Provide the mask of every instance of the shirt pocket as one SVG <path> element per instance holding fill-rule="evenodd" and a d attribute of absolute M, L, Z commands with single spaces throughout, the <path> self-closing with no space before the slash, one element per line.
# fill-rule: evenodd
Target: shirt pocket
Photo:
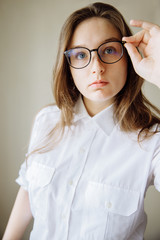
<path fill-rule="evenodd" d="M 95 231 L 95 235 L 93 239 L 115 240 L 122 239 L 126 240 L 129 235 L 137 212 L 139 200 L 139 192 L 121 188 L 99 183 L 93 182 L 89 182 L 87 187 L 85 196 L 86 200 L 87 208 L 89 212 L 87 221 L 93 224 L 88 228 L 93 229 L 92 235 Z M 90 239 L 89 234 L 86 239 Z"/>
<path fill-rule="evenodd" d="M 40 218 L 45 218 L 46 215 L 49 210 L 49 200 L 51 193 L 51 185 L 53 177 L 55 172 L 55 168 L 47 166 L 43 164 L 37 162 L 33 162 L 31 166 L 28 169 L 26 173 L 26 178 L 29 184 L 28 192 L 29 192 L 30 203 L 32 212 L 34 217 L 37 216 L 42 217 Z"/>

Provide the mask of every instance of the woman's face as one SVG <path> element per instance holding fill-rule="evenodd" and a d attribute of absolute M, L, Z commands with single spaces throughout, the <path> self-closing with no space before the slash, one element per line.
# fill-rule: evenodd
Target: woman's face
<path fill-rule="evenodd" d="M 81 69 L 75 69 L 70 66 L 71 73 L 75 84 L 77 88 L 83 97 L 84 103 L 89 114 L 93 116 L 94 115 L 113 103 L 114 98 L 118 92 L 122 89 L 125 84 L 127 76 L 127 59 L 126 54 L 117 62 L 113 64 L 106 64 L 101 61 L 98 56 L 96 51 L 94 51 L 90 54 L 92 55 L 90 64 L 86 67 Z M 110 39 L 113 39 L 121 41 L 121 37 L 118 31 L 107 19 L 94 17 L 86 20 L 79 24 L 76 29 L 72 37 L 71 42 L 69 48 L 81 47 L 85 47 L 89 49 L 96 49 L 103 43 Z"/>

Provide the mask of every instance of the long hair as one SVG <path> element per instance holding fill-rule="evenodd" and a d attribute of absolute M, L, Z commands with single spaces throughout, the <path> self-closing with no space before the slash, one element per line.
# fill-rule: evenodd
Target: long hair
<path fill-rule="evenodd" d="M 95 17 L 104 18 L 108 20 L 119 32 L 121 37 L 126 36 L 131 36 L 132 33 L 121 14 L 117 9 L 112 6 L 108 4 L 97 2 L 90 5 L 86 7 L 76 11 L 70 15 L 64 24 L 62 28 L 59 41 L 59 45 L 56 62 L 54 69 L 53 76 L 53 93 L 56 103 L 56 104 L 61 111 L 61 119 L 53 130 L 49 133 L 47 137 L 48 145 L 45 145 L 43 149 L 38 149 L 38 151 L 45 150 L 47 146 L 55 144 L 54 135 L 57 131 L 61 132 L 62 137 L 65 126 L 70 126 L 72 121 L 73 115 L 73 108 L 80 94 L 77 88 L 75 88 L 69 66 L 66 59 L 64 55 L 64 51 L 68 48 L 74 32 L 77 26 L 82 22 L 90 18 Z M 138 138 L 143 133 L 145 133 L 144 137 L 148 137 L 151 128 L 155 123 L 160 123 L 160 119 L 157 114 L 160 114 L 160 110 L 154 106 L 146 99 L 142 93 L 141 88 L 144 80 L 140 77 L 135 72 L 129 56 L 127 56 L 128 60 L 128 73 L 126 83 L 122 90 L 115 96 L 114 105 L 114 114 L 115 118 L 119 123 L 120 127 L 122 131 L 139 131 Z M 152 109 L 156 112 L 157 116 L 152 113 Z M 154 133 L 158 130 L 156 129 Z"/>

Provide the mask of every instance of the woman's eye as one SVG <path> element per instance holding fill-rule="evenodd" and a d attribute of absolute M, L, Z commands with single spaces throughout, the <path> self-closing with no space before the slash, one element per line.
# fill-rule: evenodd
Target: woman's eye
<path fill-rule="evenodd" d="M 109 47 L 105 49 L 104 52 L 106 54 L 115 54 L 116 51 L 117 50 L 112 47 Z"/>
<path fill-rule="evenodd" d="M 76 59 L 80 60 L 85 58 L 86 57 L 86 53 L 82 52 L 80 52 L 76 54 Z"/>

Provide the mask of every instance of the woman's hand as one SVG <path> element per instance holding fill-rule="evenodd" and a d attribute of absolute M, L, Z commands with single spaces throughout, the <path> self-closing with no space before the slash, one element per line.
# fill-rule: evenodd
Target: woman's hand
<path fill-rule="evenodd" d="M 131 20 L 130 23 L 133 26 L 137 27 L 141 27 L 142 29 L 141 31 L 130 37 L 123 37 L 122 41 L 126 41 L 126 42 L 125 46 L 131 58 L 134 68 L 138 75 L 139 75 L 146 80 L 154 84 L 160 88 L 160 27 L 157 25 L 148 22 L 135 20 Z M 139 51 L 136 51 L 138 47 Z"/>

